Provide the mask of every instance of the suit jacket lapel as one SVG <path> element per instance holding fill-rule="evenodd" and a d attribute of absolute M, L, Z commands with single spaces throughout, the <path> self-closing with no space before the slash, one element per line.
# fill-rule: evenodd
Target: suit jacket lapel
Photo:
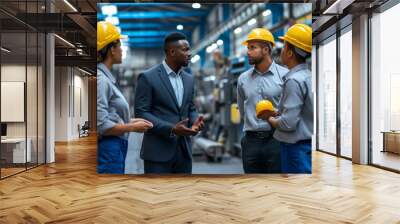
<path fill-rule="evenodd" d="M 177 100 L 172 86 L 170 81 L 168 77 L 168 75 L 163 67 L 162 63 L 159 68 L 159 76 L 162 81 L 162 82 L 168 91 L 175 104 L 175 105 L 179 111 L 179 108 Z"/>

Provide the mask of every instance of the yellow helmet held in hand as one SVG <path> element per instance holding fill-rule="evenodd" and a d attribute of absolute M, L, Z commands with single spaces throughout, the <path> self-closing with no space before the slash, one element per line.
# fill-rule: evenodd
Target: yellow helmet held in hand
<path fill-rule="evenodd" d="M 302 50 L 306 52 L 311 53 L 312 49 L 312 29 L 310 26 L 303 24 L 294 24 L 296 25 L 291 26 L 283 37 L 279 37 L 279 39 L 283 40 Z"/>
<path fill-rule="evenodd" d="M 264 28 L 255 28 L 249 33 L 248 37 L 243 43 L 243 45 L 247 46 L 248 42 L 249 41 L 253 40 L 257 40 L 269 42 L 272 44 L 272 48 L 273 46 L 274 48 L 275 44 L 274 38 L 271 32 Z"/>
<path fill-rule="evenodd" d="M 128 38 L 125 36 L 120 34 L 117 28 L 117 27 L 110 23 L 108 22 L 102 21 L 97 23 L 97 51 L 99 51 L 109 44 L 116 40 Z"/>
<path fill-rule="evenodd" d="M 267 110 L 270 111 L 275 111 L 275 109 L 272 103 L 268 100 L 263 100 L 259 101 L 256 105 L 256 115 L 258 118 L 260 114 L 261 116 L 261 113 Z"/>

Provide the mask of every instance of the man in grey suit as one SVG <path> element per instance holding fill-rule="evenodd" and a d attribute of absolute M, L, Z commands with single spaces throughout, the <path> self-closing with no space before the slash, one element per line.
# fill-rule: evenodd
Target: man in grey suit
<path fill-rule="evenodd" d="M 182 69 L 188 65 L 190 58 L 190 46 L 185 36 L 180 33 L 171 33 L 164 39 L 164 49 L 166 58 L 162 63 L 151 68 L 139 75 L 135 96 L 135 114 L 137 118 L 143 118 L 148 120 L 153 123 L 154 127 L 144 134 L 141 152 L 141 157 L 144 161 L 144 173 L 192 173 L 192 159 L 191 140 L 190 136 L 196 135 L 204 126 L 201 115 L 199 118 L 193 102 L 194 92 L 194 77 Z"/>

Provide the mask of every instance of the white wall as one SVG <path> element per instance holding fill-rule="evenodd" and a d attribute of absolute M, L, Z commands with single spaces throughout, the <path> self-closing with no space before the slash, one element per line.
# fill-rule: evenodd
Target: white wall
<path fill-rule="evenodd" d="M 41 67 L 32 66 L 28 65 L 28 66 L 17 64 L 5 64 L 1 66 L 2 81 L 9 81 L 13 82 L 17 81 L 26 83 L 26 108 L 25 105 L 21 108 L 23 115 L 26 111 L 27 118 L 26 121 L 20 122 L 7 122 L 7 137 L 12 138 L 25 138 L 25 134 L 29 140 L 30 144 L 32 158 L 32 162 L 36 162 L 36 159 L 39 158 L 39 163 L 44 163 L 44 133 L 45 135 L 44 127 L 45 123 L 44 116 L 44 95 L 45 91 L 43 87 L 43 79 L 44 75 Z M 13 113 L 13 111 L 6 111 L 9 110 L 13 110 L 9 107 L 1 108 L 2 112 Z M 23 89 L 21 94 L 24 94 Z M 2 98 L 7 96 L 2 95 Z M 25 79 L 27 76 L 27 82 Z M 37 158 L 37 152 L 39 155 Z"/>
<path fill-rule="evenodd" d="M 78 124 L 83 125 L 85 121 L 88 121 L 88 78 L 81 76 L 84 74 L 75 68 L 69 67 L 56 67 L 56 80 L 55 87 L 56 85 L 55 98 L 55 114 L 56 124 L 55 141 L 68 141 L 79 138 L 78 128 Z M 80 114 L 80 109 L 82 110 Z"/>
<path fill-rule="evenodd" d="M 37 69 L 32 66 L 25 67 L 25 65 L 2 65 L 1 68 L 1 81 L 11 81 L 26 82 L 25 78 L 26 74 L 26 68 L 28 72 L 28 74 L 31 74 L 34 69 L 36 74 L 36 70 Z M 25 137 L 25 123 L 27 122 L 7 122 L 7 136 L 10 137 Z M 34 90 L 34 92 L 29 92 L 29 90 L 27 94 L 28 98 L 27 101 L 28 103 L 33 101 L 32 98 L 36 96 L 36 89 L 27 89 L 30 90 Z M 28 121 L 34 120 L 33 119 L 29 113 L 28 116 Z M 1 108 L 1 110 L 6 110 L 9 108 Z M 36 119 L 36 115 L 35 113 L 35 117 Z M 36 108 L 36 103 L 35 106 Z"/>

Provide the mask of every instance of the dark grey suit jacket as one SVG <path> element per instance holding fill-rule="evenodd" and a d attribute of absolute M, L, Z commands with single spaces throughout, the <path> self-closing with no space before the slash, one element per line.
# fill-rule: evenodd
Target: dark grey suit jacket
<path fill-rule="evenodd" d="M 140 74 L 138 78 L 137 86 L 135 96 L 135 117 L 145 119 L 151 121 L 154 127 L 144 134 L 141 152 L 141 159 L 156 162 L 165 162 L 172 159 L 177 149 L 178 137 L 171 135 L 171 130 L 178 122 L 188 118 L 189 120 L 188 127 L 191 127 L 197 116 L 196 110 L 193 102 L 194 94 L 194 77 L 188 73 L 182 71 L 181 75 L 183 80 L 184 92 L 181 108 L 178 104 L 177 100 L 168 76 L 162 64 L 159 64 Z M 191 157 L 192 153 L 191 146 L 191 137 L 181 137 L 187 152 Z"/>

